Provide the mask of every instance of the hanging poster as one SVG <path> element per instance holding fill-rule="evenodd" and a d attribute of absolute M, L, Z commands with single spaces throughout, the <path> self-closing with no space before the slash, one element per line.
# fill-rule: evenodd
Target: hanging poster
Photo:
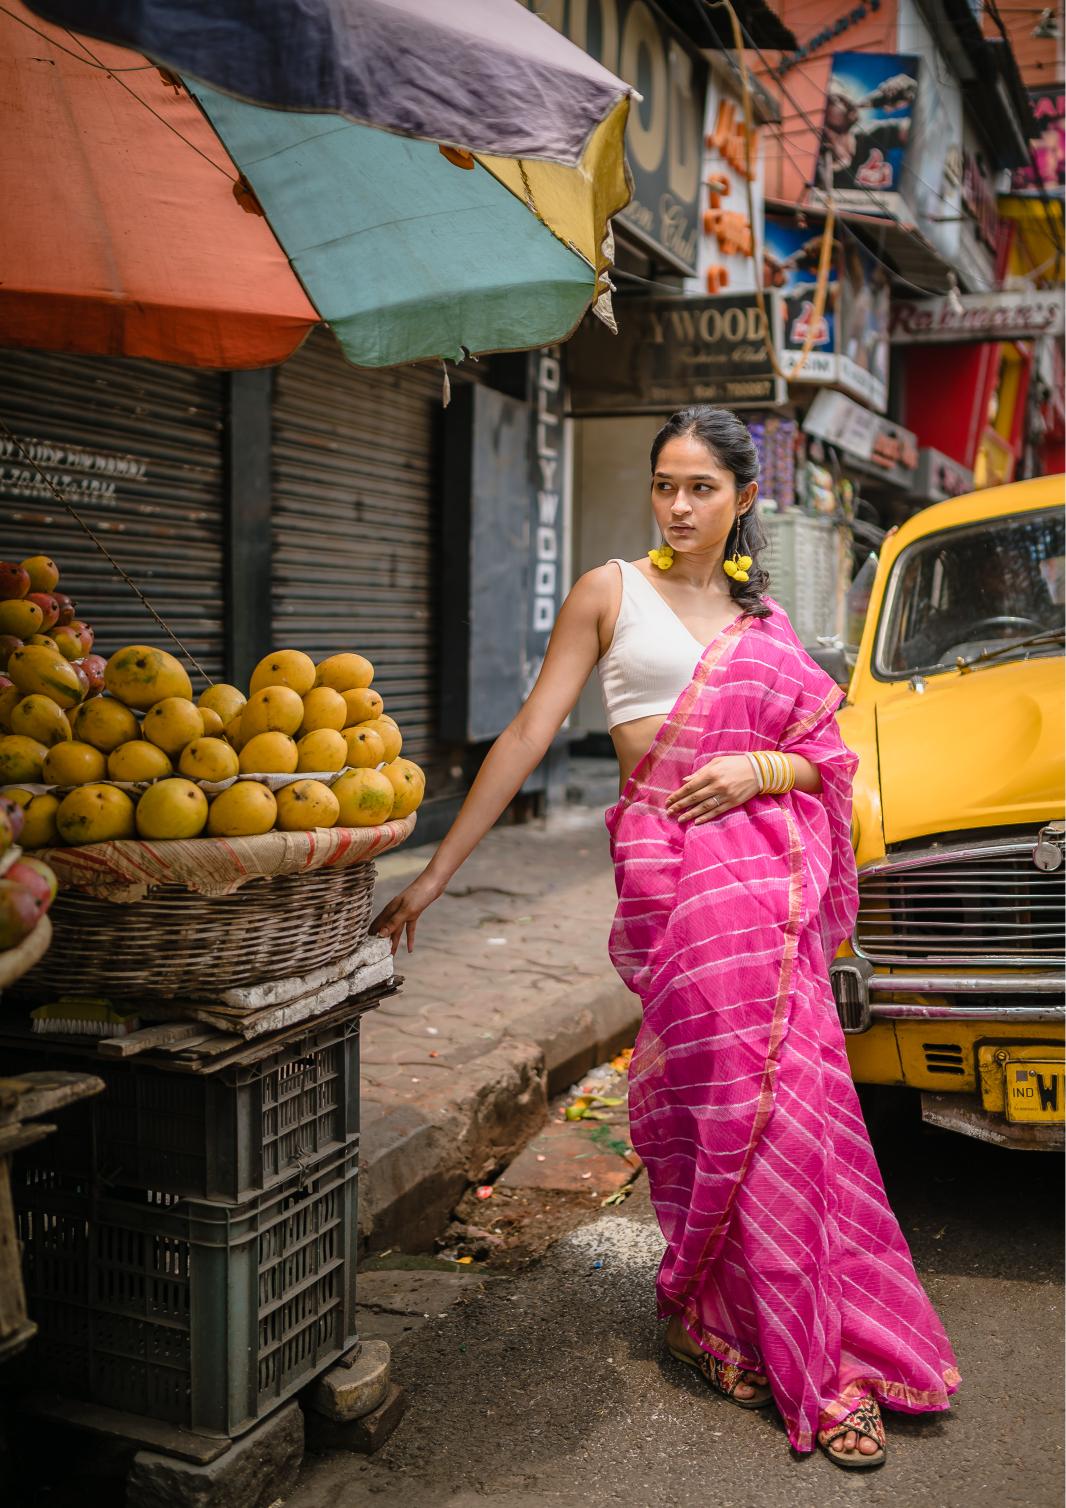
<path fill-rule="evenodd" d="M 817 169 L 817 182 L 832 190 L 837 207 L 860 208 L 866 213 L 893 217 L 905 212 L 900 189 L 918 87 L 919 57 L 912 55 L 865 53 L 842 53 L 833 55 Z"/>
<path fill-rule="evenodd" d="M 1066 181 L 1066 130 L 1063 125 L 1066 108 L 1066 93 L 1062 84 L 1044 88 L 1030 89 L 1028 93 L 1039 135 L 1031 141 L 1031 164 L 1014 170 L 1011 179 L 1011 193 L 1039 196 L 1043 192 L 1054 191 L 1062 194 Z"/>
<path fill-rule="evenodd" d="M 813 333 L 813 344 L 796 380 L 807 383 L 837 387 L 857 397 L 877 411 L 884 411 L 887 401 L 889 282 L 885 268 L 852 239 L 843 247 L 835 245 L 824 311 Z M 822 236 L 817 226 L 800 227 L 795 220 L 767 215 L 764 225 L 764 285 L 782 293 L 781 343 L 778 352 L 781 369 L 790 374 L 798 368 L 804 344 L 811 337 L 817 272 Z"/>

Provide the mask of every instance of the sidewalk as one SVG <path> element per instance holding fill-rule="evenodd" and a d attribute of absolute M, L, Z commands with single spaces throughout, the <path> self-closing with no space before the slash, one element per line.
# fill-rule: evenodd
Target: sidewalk
<path fill-rule="evenodd" d="M 634 1038 L 639 1022 L 639 1001 L 619 982 L 606 953 L 615 897 L 602 804 L 571 806 L 549 821 L 493 830 L 418 924 L 415 952 L 396 956 L 404 988 L 363 1020 L 361 1231 L 371 1250 L 426 1245 L 442 1227 L 467 1185 L 488 1179 L 514 1157 L 545 1120 L 547 1099 Z M 380 859 L 376 906 L 381 907 L 422 869 L 433 848 L 405 848 Z M 587 794 L 603 795 L 595 779 Z"/>

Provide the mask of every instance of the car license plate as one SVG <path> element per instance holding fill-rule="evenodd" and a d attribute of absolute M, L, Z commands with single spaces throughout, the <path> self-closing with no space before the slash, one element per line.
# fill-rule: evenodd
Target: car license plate
<path fill-rule="evenodd" d="M 1007 1119 L 1018 1122 L 1063 1122 L 1066 1108 L 1066 1067 L 1060 1062 L 1008 1062 L 1005 1066 L 1005 1095 Z"/>

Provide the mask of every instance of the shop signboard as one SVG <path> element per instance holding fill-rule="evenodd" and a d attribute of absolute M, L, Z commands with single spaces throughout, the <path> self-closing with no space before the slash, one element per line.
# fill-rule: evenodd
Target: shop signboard
<path fill-rule="evenodd" d="M 796 381 L 835 387 L 856 396 L 876 411 L 883 411 L 887 402 L 890 287 L 885 267 L 852 240 L 845 247 L 835 246 L 824 312 L 814 333 L 814 342 Z M 764 284 L 782 293 L 781 340 L 778 352 L 780 366 L 789 375 L 798 368 L 805 342 L 811 334 L 817 269 L 822 239 L 820 229 L 800 227 L 795 220 L 767 215 L 764 227 Z"/>
<path fill-rule="evenodd" d="M 763 218 L 763 164 L 761 131 L 756 125 L 747 131 L 739 89 L 712 73 L 708 90 L 702 178 L 708 190 L 708 206 L 702 218 L 698 257 L 699 282 L 692 292 L 748 292 L 754 289 L 760 225 Z M 754 222 L 749 215 L 749 189 Z M 750 183 L 748 175 L 749 155 L 751 167 Z"/>
<path fill-rule="evenodd" d="M 1066 184 L 1066 86 L 1057 84 L 1047 87 L 1030 89 L 1028 93 L 1038 132 L 1037 137 L 1030 142 L 1032 164 L 1013 170 L 1010 193 L 1037 197 L 1045 193 L 1063 195 Z"/>
<path fill-rule="evenodd" d="M 914 487 L 915 494 L 930 503 L 934 503 L 967 494 L 974 489 L 973 472 L 942 452 L 932 447 L 922 447 L 919 451 Z"/>
<path fill-rule="evenodd" d="M 897 299 L 891 304 L 890 337 L 892 344 L 983 343 L 1016 340 L 1031 340 L 1044 335 L 1061 337 L 1064 330 L 1063 298 L 1059 289 L 977 293 L 917 300 Z"/>
<path fill-rule="evenodd" d="M 627 159 L 634 181 L 633 199 L 615 220 L 661 260 L 689 276 L 696 274 L 699 227 L 704 111 L 708 69 L 699 52 L 650 0 L 528 0 L 526 5 L 639 92 L 642 98 L 631 102 L 626 138 Z"/>
<path fill-rule="evenodd" d="M 858 464 L 868 475 L 879 476 L 902 488 L 913 491 L 919 456 L 917 438 L 912 432 L 872 412 L 841 393 L 826 390 L 817 394 L 809 409 L 802 426 L 805 432 L 839 448 L 852 464 Z"/>
<path fill-rule="evenodd" d="M 837 208 L 855 208 L 868 214 L 907 217 L 901 187 L 917 94 L 920 59 L 915 55 L 856 52 L 833 54 L 818 160 L 818 181 L 832 192 Z"/>
<path fill-rule="evenodd" d="M 777 341 L 777 299 L 767 296 L 766 303 L 772 329 L 768 331 L 754 294 L 637 299 L 617 302 L 619 333 L 613 336 L 598 320 L 587 320 L 567 346 L 571 412 L 580 417 L 613 414 L 666 413 L 691 403 L 721 404 L 733 408 L 774 406 L 784 400 L 784 383 L 775 376 L 767 344 Z"/>
<path fill-rule="evenodd" d="M 532 589 L 530 593 L 523 668 L 524 695 L 528 695 L 537 677 L 563 597 L 566 579 L 564 478 L 567 473 L 565 454 L 565 392 L 560 348 L 555 346 L 530 353 L 528 358 L 530 398 L 530 438 L 529 455 L 532 516 L 529 529 Z"/>

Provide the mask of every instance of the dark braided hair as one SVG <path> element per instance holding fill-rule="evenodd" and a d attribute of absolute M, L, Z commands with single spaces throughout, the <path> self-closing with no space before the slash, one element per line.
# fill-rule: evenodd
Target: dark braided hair
<path fill-rule="evenodd" d="M 675 412 L 657 433 L 651 448 L 651 472 L 655 472 L 662 449 L 671 439 L 692 436 L 703 442 L 725 469 L 731 473 L 738 493 L 758 478 L 759 463 L 756 448 L 746 425 L 731 411 L 706 405 L 694 405 Z M 769 583 L 769 575 L 759 562 L 759 555 L 768 542 L 754 505 L 738 518 L 726 544 L 726 559 L 735 552 L 752 557 L 753 563 L 748 572 L 749 580 L 745 584 L 729 579 L 729 593 L 747 616 L 763 618 L 770 616 L 772 610 L 761 597 Z"/>

